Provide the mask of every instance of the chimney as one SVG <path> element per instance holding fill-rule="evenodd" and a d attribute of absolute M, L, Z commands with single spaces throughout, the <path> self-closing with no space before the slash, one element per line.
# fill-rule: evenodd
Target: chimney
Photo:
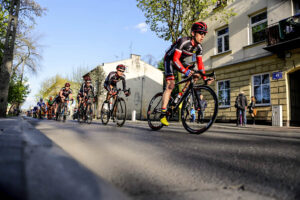
<path fill-rule="evenodd" d="M 139 61 L 141 56 L 140 55 L 132 54 L 131 55 L 131 59 L 136 60 L 138 60 Z"/>

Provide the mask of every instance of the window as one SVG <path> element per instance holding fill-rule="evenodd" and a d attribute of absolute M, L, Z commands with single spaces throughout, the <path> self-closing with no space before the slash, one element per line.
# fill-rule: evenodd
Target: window
<path fill-rule="evenodd" d="M 293 14 L 297 15 L 295 14 L 300 14 L 300 4 L 299 0 L 293 0 L 294 7 L 294 11 L 295 13 Z"/>
<path fill-rule="evenodd" d="M 252 43 L 256 43 L 262 41 L 263 41 L 266 39 L 266 35 L 265 30 L 267 26 L 267 13 L 266 11 L 264 12 L 251 17 L 250 22 L 250 29 L 251 41 Z"/>
<path fill-rule="evenodd" d="M 229 50 L 229 31 L 228 27 L 223 29 L 222 29 L 218 31 L 217 32 L 217 53 L 221 53 Z"/>
<path fill-rule="evenodd" d="M 270 104 L 270 78 L 269 74 L 260 74 L 262 75 L 257 75 L 253 76 L 253 93 L 256 99 L 256 104 L 259 105 L 266 105 Z"/>
<path fill-rule="evenodd" d="M 219 81 L 218 84 L 218 93 L 219 105 L 222 107 L 226 107 L 230 106 L 230 82 L 229 80 L 225 80 L 223 81 Z"/>

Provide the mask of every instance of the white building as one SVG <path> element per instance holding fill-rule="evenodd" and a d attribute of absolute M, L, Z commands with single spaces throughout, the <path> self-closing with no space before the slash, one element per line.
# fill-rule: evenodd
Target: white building
<path fill-rule="evenodd" d="M 150 101 L 152 97 L 163 89 L 163 72 L 151 65 L 141 60 L 139 55 L 131 54 L 130 58 L 122 60 L 109 63 L 104 63 L 96 68 L 90 71 L 89 74 L 94 74 L 98 68 L 102 68 L 105 73 L 105 77 L 112 71 L 116 71 L 116 65 L 122 64 L 127 67 L 125 72 L 126 80 L 126 87 L 131 89 L 131 94 L 128 98 L 121 92 L 121 96 L 125 99 L 127 108 L 127 119 L 131 119 L 132 111 L 135 110 L 136 112 L 136 119 L 146 119 L 147 115 L 147 109 Z M 106 97 L 106 92 L 98 97 L 98 105 L 96 105 L 97 109 L 97 116 L 99 117 L 102 104 Z M 120 81 L 117 86 L 118 88 L 122 88 L 122 82 Z M 98 86 L 103 88 L 103 84 Z"/>

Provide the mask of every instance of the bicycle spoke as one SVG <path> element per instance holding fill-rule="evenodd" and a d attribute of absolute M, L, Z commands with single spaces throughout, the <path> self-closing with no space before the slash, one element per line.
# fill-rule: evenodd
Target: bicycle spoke
<path fill-rule="evenodd" d="M 182 115 L 181 115 L 183 126 L 191 133 L 198 134 L 202 133 L 208 129 L 214 122 L 216 118 L 218 110 L 218 103 L 216 95 L 212 89 L 207 86 L 198 86 L 194 88 L 194 95 L 189 95 L 184 101 L 182 109 Z M 202 96 L 202 101 L 200 98 L 200 93 Z"/>

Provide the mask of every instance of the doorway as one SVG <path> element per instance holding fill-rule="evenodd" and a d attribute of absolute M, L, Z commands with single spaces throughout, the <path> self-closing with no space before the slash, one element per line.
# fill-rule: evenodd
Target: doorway
<path fill-rule="evenodd" d="M 290 74 L 289 76 L 290 92 L 290 97 L 291 113 L 291 117 L 290 126 L 300 126 L 300 77 L 300 70 Z"/>

